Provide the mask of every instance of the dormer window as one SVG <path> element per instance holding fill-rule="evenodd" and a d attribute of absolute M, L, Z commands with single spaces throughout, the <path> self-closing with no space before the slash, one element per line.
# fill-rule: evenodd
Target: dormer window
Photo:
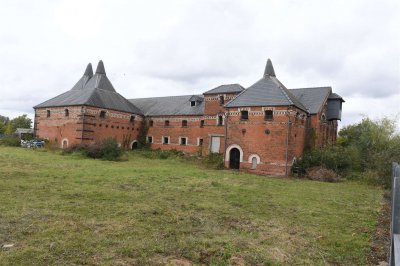
<path fill-rule="evenodd" d="M 249 116 L 248 111 L 241 111 L 241 120 L 248 120 L 249 117 L 248 114 Z"/>
<path fill-rule="evenodd" d="M 223 105 L 224 103 L 224 96 L 222 95 L 220 96 L 219 97 L 219 101 L 220 105 Z"/>
<path fill-rule="evenodd" d="M 196 106 L 196 101 L 190 101 L 191 107 L 192 107 Z"/>
<path fill-rule="evenodd" d="M 105 118 L 106 115 L 106 111 L 101 111 L 100 114 L 100 118 Z"/>
<path fill-rule="evenodd" d="M 264 115 L 265 113 L 264 119 L 268 121 L 271 120 L 273 120 L 273 111 L 271 110 L 265 110 L 265 111 Z"/>
<path fill-rule="evenodd" d="M 65 109 L 65 117 L 69 117 L 69 110 L 67 109 Z"/>

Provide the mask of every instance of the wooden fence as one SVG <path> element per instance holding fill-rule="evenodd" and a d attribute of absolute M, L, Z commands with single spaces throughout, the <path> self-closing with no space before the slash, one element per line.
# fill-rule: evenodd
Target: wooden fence
<path fill-rule="evenodd" d="M 391 245 L 390 250 L 389 265 L 392 266 L 396 265 L 400 265 L 400 167 L 398 163 L 393 163 L 392 168 L 392 208 L 391 213 L 392 211 L 391 230 Z"/>

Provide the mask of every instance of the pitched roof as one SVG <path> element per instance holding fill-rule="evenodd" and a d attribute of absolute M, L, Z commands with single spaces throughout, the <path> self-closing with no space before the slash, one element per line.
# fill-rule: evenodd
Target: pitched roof
<path fill-rule="evenodd" d="M 239 93 L 243 91 L 245 89 L 239 84 L 227 84 L 225 85 L 221 85 L 215 88 L 205 92 L 202 94 L 212 94 L 229 93 Z"/>
<path fill-rule="evenodd" d="M 83 76 L 75 85 L 72 89 L 59 95 L 36 106 L 33 108 L 82 105 L 93 106 L 106 109 L 109 109 L 131 113 L 142 114 L 141 110 L 135 106 L 130 102 L 118 93 L 115 90 L 105 74 L 104 65 L 102 61 L 100 61 L 97 68 L 95 75 L 93 76 L 92 66 L 89 64 Z"/>
<path fill-rule="evenodd" d="M 226 107 L 235 107 L 258 106 L 295 106 L 307 112 L 307 109 L 285 86 L 275 77 L 275 73 L 272 64 L 270 60 L 268 60 L 264 74 L 263 78 L 262 78 L 254 84 L 245 90 L 227 104 L 226 103 Z"/>
<path fill-rule="evenodd" d="M 318 113 L 325 102 L 329 96 L 330 94 L 331 96 L 332 88 L 330 87 L 316 87 L 312 88 L 306 88 L 290 89 L 289 91 L 298 99 L 299 99 L 308 110 L 310 114 L 314 114 Z"/>
<path fill-rule="evenodd" d="M 162 97 L 144 98 L 130 99 L 129 101 L 142 110 L 143 114 L 147 116 L 164 116 L 187 115 L 204 115 L 204 103 L 202 95 L 185 95 L 183 96 L 172 96 Z M 197 100 L 196 106 L 191 106 L 190 101 L 194 99 L 198 99 Z"/>
<path fill-rule="evenodd" d="M 327 98 L 330 99 L 338 99 L 342 101 L 343 102 L 345 102 L 343 98 L 339 95 L 335 93 L 333 93 Z"/>

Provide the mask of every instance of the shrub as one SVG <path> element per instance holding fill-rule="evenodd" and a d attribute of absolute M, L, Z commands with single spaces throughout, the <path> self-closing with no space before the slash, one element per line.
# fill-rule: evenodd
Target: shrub
<path fill-rule="evenodd" d="M 0 141 L 0 145 L 7 146 L 17 147 L 21 146 L 21 142 L 19 138 L 15 137 L 8 136 L 8 137 L 1 138 Z"/>
<path fill-rule="evenodd" d="M 63 154 L 70 154 L 76 152 L 81 153 L 90 158 L 109 160 L 113 161 L 119 159 L 123 153 L 122 149 L 118 145 L 117 141 L 113 138 L 109 138 L 93 144 L 80 144 L 74 145 L 63 150 Z"/>
<path fill-rule="evenodd" d="M 165 159 L 172 158 L 183 157 L 184 155 L 184 153 L 180 151 L 174 150 L 164 150 L 158 149 L 154 150 L 144 149 L 145 150 L 136 151 L 134 152 L 139 152 L 143 157 L 151 159 Z"/>
<path fill-rule="evenodd" d="M 211 153 L 206 156 L 203 157 L 202 162 L 206 167 L 214 169 L 222 169 L 224 168 L 223 155 L 224 154 L 215 153 Z"/>

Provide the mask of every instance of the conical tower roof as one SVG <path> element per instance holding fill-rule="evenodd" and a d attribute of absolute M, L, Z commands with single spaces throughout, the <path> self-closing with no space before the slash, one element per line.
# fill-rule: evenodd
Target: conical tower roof
<path fill-rule="evenodd" d="M 251 86 L 245 90 L 227 104 L 226 107 L 237 107 L 260 106 L 295 106 L 302 110 L 307 111 L 307 109 L 275 76 L 274 68 L 270 59 L 268 59 L 265 69 L 264 75 L 261 79 Z"/>

